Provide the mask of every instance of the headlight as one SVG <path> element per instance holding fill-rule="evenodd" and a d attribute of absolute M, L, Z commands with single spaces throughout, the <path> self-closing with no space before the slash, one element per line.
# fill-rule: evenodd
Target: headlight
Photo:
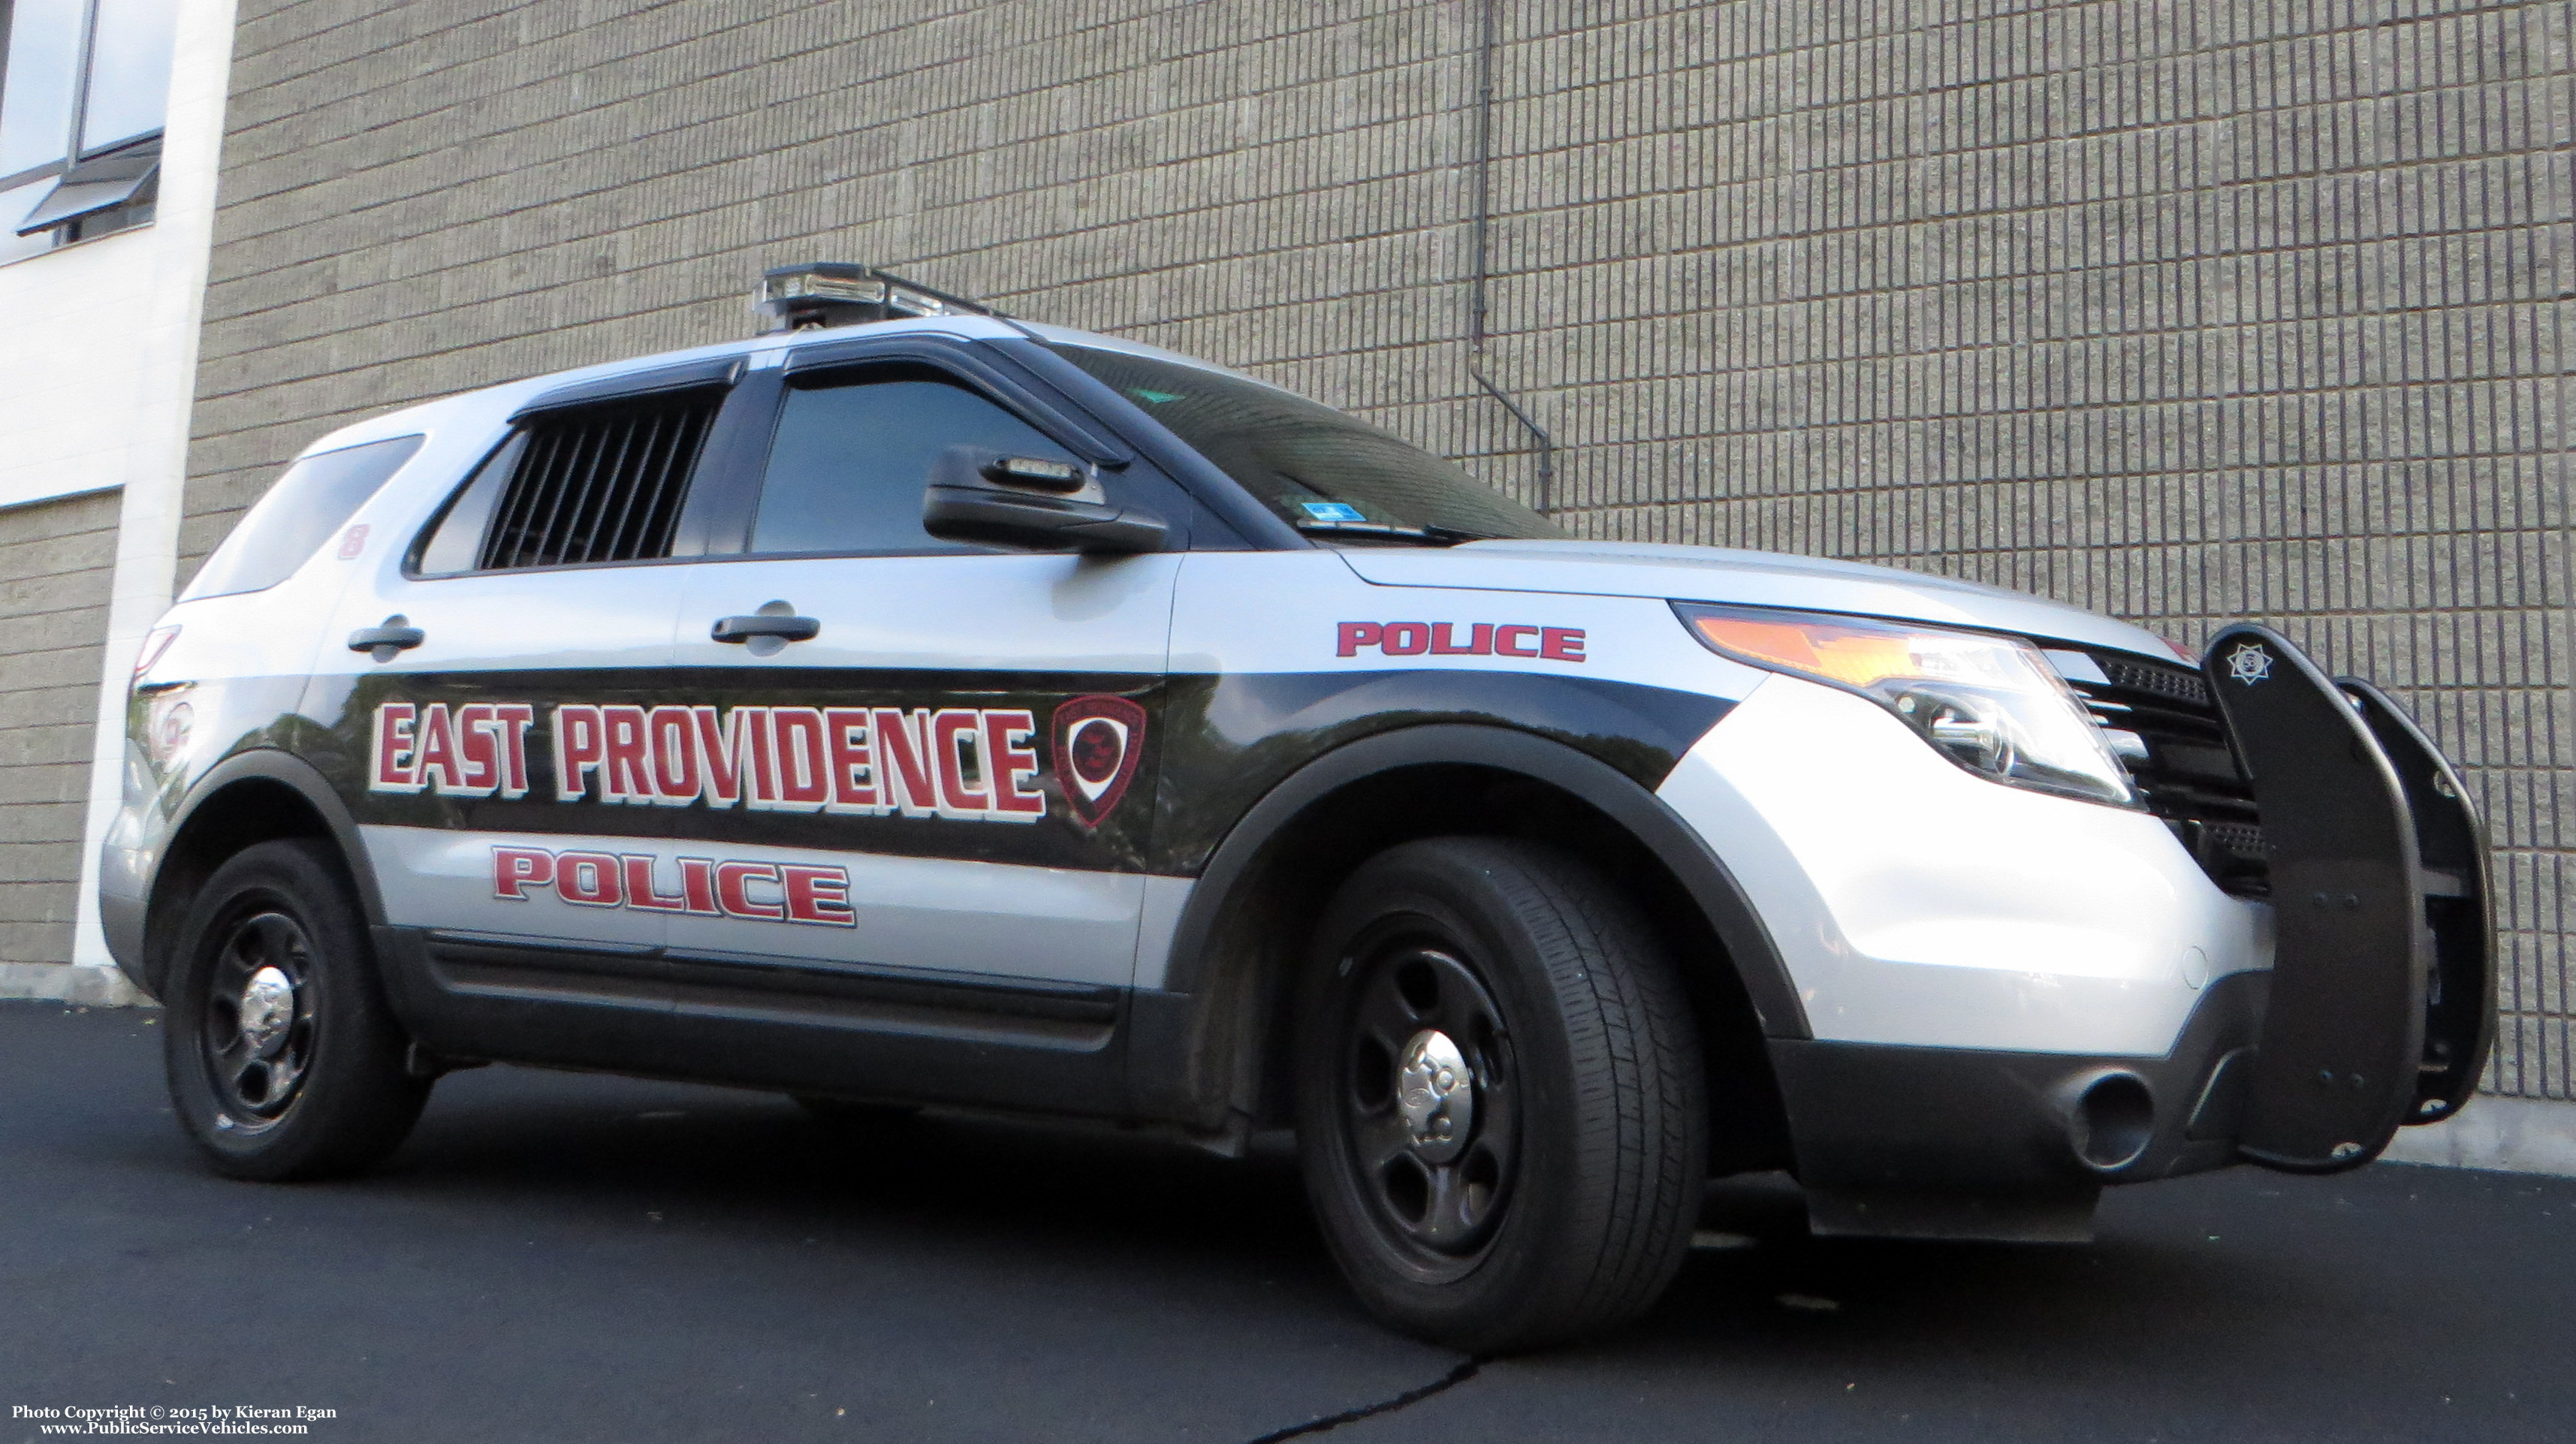
<path fill-rule="evenodd" d="M 2115 805 L 2134 801 L 2127 773 L 2080 702 L 2033 645 L 2012 638 L 1893 622 L 1676 602 L 1675 609 L 1705 645 L 1737 661 L 1857 691 L 1889 708 L 1934 747 L 1970 770 L 1993 780 Z"/>

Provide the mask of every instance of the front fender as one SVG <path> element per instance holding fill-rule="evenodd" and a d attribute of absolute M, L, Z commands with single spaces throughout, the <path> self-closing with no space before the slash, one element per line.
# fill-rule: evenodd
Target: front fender
<path fill-rule="evenodd" d="M 1767 1037 L 1803 1039 L 1812 1035 L 1780 952 L 1728 867 L 1705 839 L 1658 797 L 1620 770 L 1562 743 L 1507 727 L 1439 722 L 1364 737 L 1317 758 L 1270 789 L 1228 832 L 1201 873 L 1175 927 L 1162 989 L 1138 991 L 1131 1015 L 1131 1078 L 1139 1107 L 1152 1115 L 1214 1124 L 1213 1107 L 1235 1092 L 1243 1059 L 1227 1023 L 1239 1016 L 1245 970 L 1223 945 L 1222 927 L 1239 909 L 1293 823 L 1322 800 L 1383 774 L 1424 766 L 1468 766 L 1514 774 L 1557 789 L 1592 807 L 1661 859 L 1720 940 Z"/>

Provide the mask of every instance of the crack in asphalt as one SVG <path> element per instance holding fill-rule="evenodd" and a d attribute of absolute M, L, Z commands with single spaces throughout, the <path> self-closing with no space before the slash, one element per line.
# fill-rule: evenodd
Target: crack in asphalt
<path fill-rule="evenodd" d="M 1486 1361 L 1480 1357 L 1470 1357 L 1463 1360 L 1439 1379 L 1384 1400 L 1347 1409 L 1257 1436 L 1246 1444 L 1276 1444 L 1280 1441 L 1321 1433 L 1348 1423 L 1401 1409 L 1443 1392 L 1474 1377 Z"/>

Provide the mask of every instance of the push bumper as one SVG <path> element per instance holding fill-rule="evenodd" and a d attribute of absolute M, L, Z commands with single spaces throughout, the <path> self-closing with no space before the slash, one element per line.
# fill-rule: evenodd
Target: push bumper
<path fill-rule="evenodd" d="M 2273 967 L 2216 979 L 2166 1053 L 2156 1057 L 1786 1039 L 1769 1043 L 1817 1232 L 2013 1239 L 2084 1239 L 2101 1186 L 2170 1177 L 2246 1160 L 2290 1172 L 2333 1172 L 2375 1159 L 2402 1124 L 2438 1121 L 2466 1104 L 2491 1047 L 2495 984 L 2485 838 L 2458 776 L 2399 707 L 2364 681 L 2329 678 L 2281 636 L 2241 625 L 2220 633 L 2202 666 L 2259 809 L 2273 906 Z"/>
<path fill-rule="evenodd" d="M 2276 925 L 2273 983 L 2254 1058 L 2239 1149 L 2251 1161 L 2289 1171 L 2331 1173 L 2378 1157 L 2401 1125 L 2437 1121 L 2459 1111 L 2473 1091 L 2492 1043 L 2495 993 L 2491 899 L 2484 834 L 2456 772 L 2397 705 L 2366 681 L 2329 678 L 2284 638 L 2260 626 L 2237 625 L 2218 634 L 2202 664 L 2261 812 Z"/>

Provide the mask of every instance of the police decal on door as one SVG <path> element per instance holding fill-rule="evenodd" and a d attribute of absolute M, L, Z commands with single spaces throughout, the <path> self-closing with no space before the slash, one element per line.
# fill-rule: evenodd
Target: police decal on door
<path fill-rule="evenodd" d="M 1030 707 L 739 706 L 562 703 L 546 710 L 554 783 L 545 793 L 558 802 L 681 806 L 1033 824 L 1047 815 L 1036 714 Z M 375 708 L 369 791 L 516 798 L 530 794 L 528 736 L 538 709 L 525 703 L 451 705 L 390 700 Z M 1070 809 L 1085 828 L 1096 828 L 1121 802 L 1141 756 L 1147 722 L 1146 710 L 1124 697 L 1095 695 L 1071 698 L 1052 709 L 1056 771 Z"/>

